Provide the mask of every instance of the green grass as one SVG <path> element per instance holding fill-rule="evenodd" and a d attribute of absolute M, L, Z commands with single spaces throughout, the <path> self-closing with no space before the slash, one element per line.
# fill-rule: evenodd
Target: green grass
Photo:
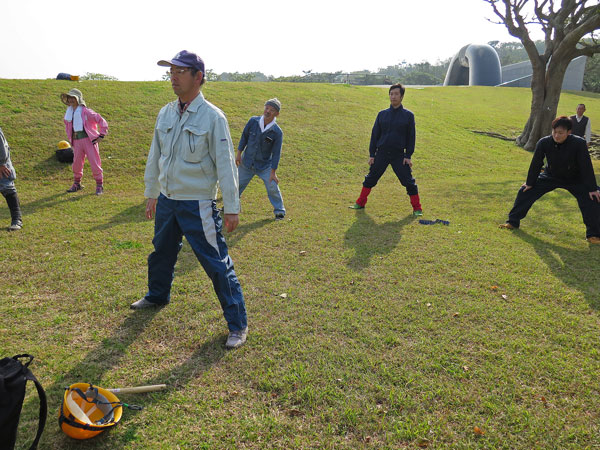
<path fill-rule="evenodd" d="M 536 204 L 518 232 L 498 231 L 525 176 L 532 155 L 511 143 L 472 133 L 477 130 L 516 136 L 527 119 L 530 91 L 510 88 L 432 88 L 407 90 L 404 105 L 416 113 L 418 140 L 413 161 L 426 219 L 447 219 L 451 226 L 423 226 L 413 219 L 406 194 L 390 169 L 372 193 L 365 211 L 347 210 L 358 195 L 367 166 L 369 134 L 377 111 L 388 106 L 386 90 L 362 87 L 263 83 L 208 83 L 204 95 L 227 114 L 235 143 L 249 116 L 260 113 L 265 100 L 276 95 L 284 104 L 279 121 L 286 137 L 279 175 L 288 214 L 284 222 L 275 222 L 262 183 L 254 180 L 244 194 L 240 228 L 226 236 L 246 298 L 250 330 L 247 345 L 236 351 L 225 352 L 226 326 L 211 284 L 186 243 L 180 255 L 170 305 L 159 312 L 131 312 L 128 305 L 146 293 L 146 258 L 152 249 L 153 223 L 144 219 L 143 172 L 157 112 L 173 96 L 168 83 L 79 82 L 88 105 L 108 119 L 111 131 L 101 146 L 107 194 L 96 198 L 88 165 L 85 169 L 83 193 L 65 194 L 72 178 L 70 167 L 54 161 L 55 143 L 65 138 L 59 94 L 74 86 L 72 82 L 0 80 L 0 123 L 11 145 L 26 227 L 19 233 L 0 233 L 3 300 L 0 304 L 0 346 L 3 356 L 26 352 L 36 356 L 32 369 L 47 390 L 50 411 L 41 449 L 394 449 L 424 446 L 434 449 L 588 449 L 600 447 L 598 374 L 600 367 L 598 267 L 600 248 L 589 248 L 576 202 L 565 192 L 553 192 Z M 145 407 L 141 412 L 125 411 L 119 426 L 87 442 L 74 442 L 60 432 L 56 420 L 64 387 L 75 382 L 91 382 L 107 388 L 167 382 L 168 391 L 120 398 Z M 21 448 L 26 448 L 36 421 L 37 403 L 30 391 L 21 420 Z M 584 98 L 594 127 L 600 124 L 600 96 Z M 571 114 L 582 96 L 567 92 L 558 111 Z M 8 208 L 0 207 L 0 223 L 9 224 Z"/>

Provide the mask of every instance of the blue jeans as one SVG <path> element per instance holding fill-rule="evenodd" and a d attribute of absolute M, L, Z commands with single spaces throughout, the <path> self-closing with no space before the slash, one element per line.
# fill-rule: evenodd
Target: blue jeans
<path fill-rule="evenodd" d="M 182 247 L 182 237 L 185 236 L 202 266 L 212 282 L 230 331 L 238 331 L 248 326 L 244 298 L 222 232 L 222 221 L 214 200 L 193 201 L 170 200 L 161 193 L 157 203 L 155 218 L 155 232 L 153 243 L 155 250 L 148 256 L 148 292 L 145 297 L 148 301 L 158 304 L 167 304 L 170 300 L 170 292 L 178 254 Z"/>
<path fill-rule="evenodd" d="M 240 196 L 255 175 L 262 179 L 265 185 L 269 199 L 274 209 L 274 214 L 285 214 L 286 211 L 283 202 L 282 196 L 278 184 L 274 181 L 269 181 L 271 169 L 269 167 L 263 170 L 257 170 L 253 168 L 247 168 L 243 163 L 238 167 L 239 183 L 239 194 Z"/>

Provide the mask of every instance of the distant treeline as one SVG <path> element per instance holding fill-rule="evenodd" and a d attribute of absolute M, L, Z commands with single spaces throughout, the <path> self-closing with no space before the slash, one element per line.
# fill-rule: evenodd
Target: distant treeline
<path fill-rule="evenodd" d="M 411 64 L 404 61 L 398 64 L 378 69 L 375 73 L 367 70 L 345 73 L 341 71 L 330 73 L 316 73 L 311 70 L 303 71 L 303 75 L 298 75 L 278 77 L 268 76 L 260 72 L 242 73 L 223 73 L 219 75 L 212 73 L 207 74 L 210 80 L 219 81 L 258 81 L 346 83 L 359 85 L 390 84 L 399 82 L 408 85 L 442 85 L 444 80 L 451 58 L 433 63 L 425 62 Z M 502 66 L 527 61 L 529 58 L 521 42 L 506 42 L 492 41 L 487 43 L 496 49 Z M 588 58 L 583 83 L 583 91 L 600 92 L 600 55 L 596 54 L 593 58 Z M 543 52 L 544 46 L 544 41 L 536 41 L 536 45 L 539 51 Z"/>
<path fill-rule="evenodd" d="M 408 85 L 442 85 L 451 59 L 449 58 L 432 64 L 428 62 L 414 63 L 408 63 L 404 61 L 398 64 L 379 69 L 375 72 L 366 70 L 351 72 L 318 73 L 311 70 L 303 71 L 303 75 L 297 75 L 276 77 L 258 72 L 238 73 L 225 72 L 218 74 L 211 70 L 207 70 L 206 75 L 208 81 L 251 82 L 298 82 L 321 83 L 344 83 L 358 85 L 369 85 L 401 83 Z M 502 66 L 529 60 L 527 54 L 522 44 L 518 42 L 506 42 L 492 41 L 487 43 L 496 49 Z M 583 91 L 600 92 L 600 53 L 591 58 L 588 58 L 583 83 Z M 100 74 L 85 74 L 98 77 L 81 77 L 88 79 L 114 79 L 116 78 Z M 539 52 L 543 52 L 544 41 L 535 41 Z M 163 75 L 163 80 L 169 80 L 169 71 Z"/>

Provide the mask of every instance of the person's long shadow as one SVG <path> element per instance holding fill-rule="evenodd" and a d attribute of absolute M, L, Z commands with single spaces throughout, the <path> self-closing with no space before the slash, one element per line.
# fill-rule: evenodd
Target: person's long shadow
<path fill-rule="evenodd" d="M 48 158 L 39 161 L 34 165 L 34 169 L 41 175 L 47 176 L 49 173 L 54 175 L 63 171 L 65 166 L 69 165 L 66 163 L 62 163 L 58 161 L 56 155 L 54 154 L 54 150 L 51 151 L 53 152 Z"/>
<path fill-rule="evenodd" d="M 177 263 L 175 269 L 176 277 L 192 272 L 201 268 L 196 256 L 187 240 L 184 238 L 183 243 L 183 247 L 178 256 Z M 259 221 L 245 224 L 238 226 L 233 233 L 226 233 L 225 237 L 228 248 L 232 248 L 247 234 L 263 226 L 272 221 L 272 219 L 264 219 Z"/>
<path fill-rule="evenodd" d="M 145 201 L 141 204 L 132 206 L 121 211 L 102 223 L 90 228 L 90 231 L 106 230 L 114 226 L 129 223 L 138 223 L 148 221 L 145 217 Z"/>
<path fill-rule="evenodd" d="M 554 244 L 548 241 L 542 240 L 520 229 L 513 231 L 514 235 L 531 245 L 536 252 L 554 275 L 567 285 L 578 290 L 585 296 L 586 300 L 591 307 L 595 309 L 600 309 L 600 301 L 596 267 L 600 264 L 600 249 L 592 247 L 585 250 L 577 250 Z"/>
<path fill-rule="evenodd" d="M 58 205 L 62 204 L 66 201 L 77 202 L 94 194 L 94 192 L 90 192 L 87 194 L 78 194 L 74 195 L 67 193 L 66 189 L 62 192 L 53 194 L 27 203 L 21 203 L 21 207 L 26 214 L 32 214 L 43 209 L 53 208 Z"/>
<path fill-rule="evenodd" d="M 130 314 L 120 326 L 116 327 L 112 336 L 105 338 L 91 350 L 87 354 L 81 361 L 68 370 L 64 372 L 54 384 L 45 389 L 49 397 L 61 397 L 65 387 L 76 382 L 99 380 L 107 372 L 117 365 L 125 353 L 127 348 L 136 340 L 160 310 L 152 309 Z"/>
<path fill-rule="evenodd" d="M 228 247 L 233 247 L 247 234 L 253 231 L 262 227 L 268 223 L 273 222 L 273 219 L 263 219 L 258 221 L 249 223 L 245 223 L 239 226 L 231 233 L 226 233 L 225 237 Z"/>
<path fill-rule="evenodd" d="M 151 395 L 144 394 L 132 395 L 126 399 L 135 404 L 140 404 L 146 409 L 151 408 L 156 404 L 168 403 L 167 399 L 175 392 L 185 390 L 190 380 L 200 377 L 219 361 L 223 357 L 227 351 L 224 346 L 224 336 L 214 336 L 212 339 L 208 340 L 178 366 L 164 371 L 147 381 L 147 385 L 166 384 L 167 388 L 162 391 L 155 392 Z M 135 440 L 137 431 L 144 424 L 136 423 L 129 423 L 127 426 L 127 431 L 123 438 L 125 440 Z"/>
<path fill-rule="evenodd" d="M 128 348 L 143 332 L 160 310 L 160 308 L 133 312 L 126 318 L 121 326 L 116 327 L 113 335 L 102 340 L 98 345 L 88 352 L 82 360 L 64 373 L 50 386 L 45 387 L 46 395 L 49 400 L 48 409 L 47 425 L 51 424 L 62 401 L 65 388 L 76 382 L 90 382 L 107 388 L 112 386 L 102 386 L 101 380 L 106 373 L 117 367 L 124 356 Z M 206 370 L 222 358 L 226 351 L 223 345 L 223 335 L 217 335 L 206 342 L 177 367 L 166 370 L 145 383 L 148 384 L 168 384 L 168 390 L 156 394 L 152 397 L 144 397 L 143 406 L 147 406 L 153 402 L 160 401 L 176 390 L 183 388 L 191 378 L 196 377 L 199 372 Z M 89 442 L 92 448 L 104 448 L 106 439 L 111 439 L 111 433 L 102 433 Z M 33 398 L 26 407 L 32 411 L 37 411 L 37 398 Z M 63 448 L 71 448 L 72 439 L 64 435 Z M 135 430 L 128 430 L 128 436 L 133 435 Z"/>
<path fill-rule="evenodd" d="M 46 427 L 55 425 L 56 415 L 64 395 L 65 388 L 76 382 L 83 382 L 98 383 L 105 373 L 116 367 L 125 354 L 128 347 L 134 342 L 153 319 L 160 310 L 154 309 L 141 311 L 128 316 L 121 326 L 115 328 L 113 335 L 104 339 L 90 351 L 86 355 L 81 361 L 60 375 L 52 385 L 44 387 L 48 401 L 48 413 Z M 24 410 L 36 411 L 39 407 L 37 397 L 25 403 Z M 68 443 L 73 441 L 64 434 L 64 448 L 68 447 Z"/>
<path fill-rule="evenodd" d="M 414 217 L 410 215 L 402 219 L 381 224 L 377 224 L 363 209 L 356 212 L 356 220 L 346 232 L 345 237 L 344 245 L 355 249 L 354 255 L 348 260 L 347 265 L 354 270 L 359 271 L 369 266 L 371 258 L 376 255 L 383 255 L 392 252 L 399 242 L 401 238 L 401 231 L 404 226 L 414 221 Z"/>

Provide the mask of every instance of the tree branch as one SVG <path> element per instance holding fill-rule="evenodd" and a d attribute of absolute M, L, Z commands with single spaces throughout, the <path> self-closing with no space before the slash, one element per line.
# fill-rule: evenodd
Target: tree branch
<path fill-rule="evenodd" d="M 581 56 L 586 56 L 591 57 L 595 54 L 600 53 L 600 44 L 596 44 L 598 45 L 590 46 L 586 46 L 581 48 L 577 48 L 575 52 L 576 56 L 576 57 Z"/>

